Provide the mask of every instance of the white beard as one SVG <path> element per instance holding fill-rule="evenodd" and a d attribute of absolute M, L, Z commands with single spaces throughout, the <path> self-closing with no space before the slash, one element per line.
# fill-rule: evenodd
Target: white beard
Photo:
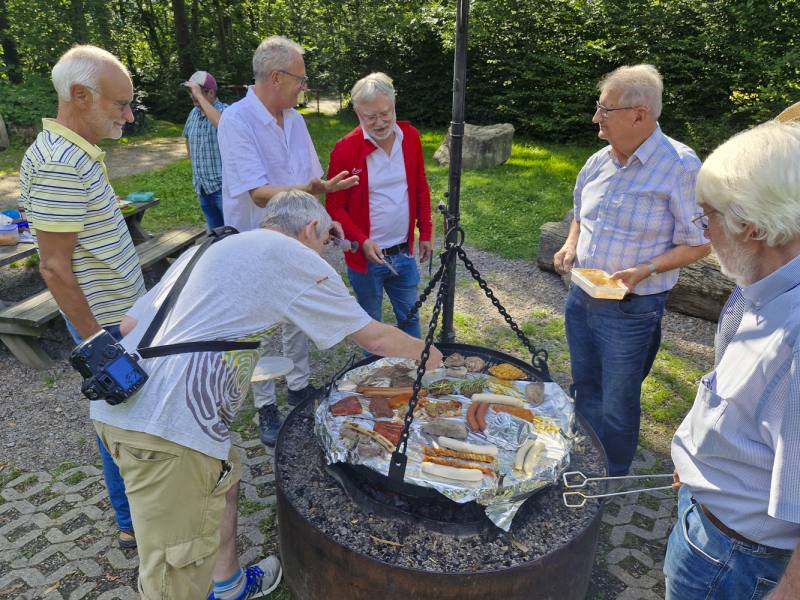
<path fill-rule="evenodd" d="M 719 260 L 722 274 L 727 276 L 734 280 L 736 284 L 742 287 L 748 286 L 758 280 L 757 274 L 757 260 L 755 252 L 751 250 L 746 250 L 742 247 L 735 244 L 733 237 L 725 227 L 721 227 L 724 244 L 715 245 L 715 250 Z"/>

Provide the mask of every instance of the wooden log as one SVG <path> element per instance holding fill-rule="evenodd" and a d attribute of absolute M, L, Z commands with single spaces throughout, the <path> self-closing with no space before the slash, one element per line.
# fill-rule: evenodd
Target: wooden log
<path fill-rule="evenodd" d="M 735 285 L 733 281 L 721 273 L 717 256 L 712 251 L 710 255 L 682 269 L 677 283 L 669 295 L 667 307 L 674 311 L 712 321 L 717 321 L 722 308 Z M 542 224 L 537 262 L 540 269 L 554 272 L 553 255 L 564 245 L 569 229 L 569 222 L 551 222 Z"/>

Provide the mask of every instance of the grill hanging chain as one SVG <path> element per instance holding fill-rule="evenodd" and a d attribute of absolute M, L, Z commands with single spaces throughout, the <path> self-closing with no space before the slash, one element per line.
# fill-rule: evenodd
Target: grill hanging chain
<path fill-rule="evenodd" d="M 446 278 L 442 278 L 447 262 L 455 251 L 455 246 L 449 248 L 440 255 L 442 265 L 431 283 L 435 285 L 437 279 L 442 279 L 428 327 L 423 350 L 420 357 L 420 362 L 412 389 L 408 410 L 404 418 L 404 427 L 399 440 L 391 458 L 388 476 L 390 480 L 400 482 L 404 481 L 407 461 L 406 453 L 410 427 L 414 419 L 414 411 L 416 407 L 422 379 L 426 371 L 426 365 L 430 355 L 430 349 L 432 345 L 448 286 Z M 432 289 L 434 285 L 428 285 Z"/>

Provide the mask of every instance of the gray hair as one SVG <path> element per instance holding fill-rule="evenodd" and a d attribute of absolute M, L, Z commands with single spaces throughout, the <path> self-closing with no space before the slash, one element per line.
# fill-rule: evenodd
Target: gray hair
<path fill-rule="evenodd" d="M 613 90 L 622 92 L 619 100 L 620 106 L 647 106 L 654 119 L 658 119 L 661 113 L 662 107 L 663 79 L 655 66 L 648 64 L 640 64 L 631 66 L 623 66 L 616 69 L 602 78 L 597 85 L 598 91 Z"/>
<path fill-rule="evenodd" d="M 287 70 L 293 59 L 293 53 L 297 53 L 302 56 L 305 51 L 299 44 L 283 36 L 276 35 L 265 39 L 260 43 L 255 52 L 252 60 L 254 76 L 256 80 L 262 80 L 267 78 L 272 71 Z"/>
<path fill-rule="evenodd" d="M 55 89 L 60 99 L 67 102 L 71 100 L 70 89 L 73 85 L 78 84 L 88 87 L 94 91 L 98 90 L 98 81 L 100 72 L 103 66 L 111 65 L 117 67 L 130 78 L 130 74 L 127 69 L 114 55 L 103 49 L 92 45 L 77 45 L 72 48 L 62 55 L 52 70 L 51 78 Z"/>
<path fill-rule="evenodd" d="M 800 237 L 800 123 L 782 123 L 771 121 L 734 136 L 720 146 L 706 159 L 697 176 L 696 189 L 697 202 L 707 205 L 718 211 L 727 230 L 735 235 L 744 229 L 743 223 L 754 225 L 756 239 L 763 240 L 769 246 L 779 246 Z"/>
<path fill-rule="evenodd" d="M 395 92 L 392 79 L 384 73 L 380 72 L 373 72 L 356 82 L 351 91 L 351 101 L 354 106 L 371 102 L 379 95 L 383 95 L 387 97 L 394 103 L 395 99 Z"/>
<path fill-rule="evenodd" d="M 313 221 L 317 221 L 316 234 L 321 237 L 330 230 L 332 221 L 326 210 L 314 196 L 301 190 L 295 189 L 275 194 L 267 204 L 265 216 L 260 224 L 261 228 L 276 229 L 293 237 L 297 237 L 305 226 Z"/>

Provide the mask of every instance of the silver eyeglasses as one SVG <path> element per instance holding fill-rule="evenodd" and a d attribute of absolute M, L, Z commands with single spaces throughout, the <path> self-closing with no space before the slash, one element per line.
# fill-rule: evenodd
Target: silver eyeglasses
<path fill-rule="evenodd" d="M 701 214 L 695 217 L 691 220 L 694 225 L 704 231 L 708 229 L 709 225 L 709 215 L 720 212 L 714 208 L 710 212 Z"/>
<path fill-rule="evenodd" d="M 293 78 L 298 81 L 301 87 L 307 87 L 308 83 L 308 79 L 307 76 L 302 76 L 296 75 L 286 70 L 278 69 L 277 71 L 281 73 L 285 74 Z"/>
<path fill-rule="evenodd" d="M 612 108 L 608 108 L 604 106 L 598 101 L 596 101 L 596 112 L 600 110 L 600 115 L 603 119 L 607 118 L 609 113 L 622 110 L 627 110 L 637 108 L 636 106 L 631 106 Z"/>

